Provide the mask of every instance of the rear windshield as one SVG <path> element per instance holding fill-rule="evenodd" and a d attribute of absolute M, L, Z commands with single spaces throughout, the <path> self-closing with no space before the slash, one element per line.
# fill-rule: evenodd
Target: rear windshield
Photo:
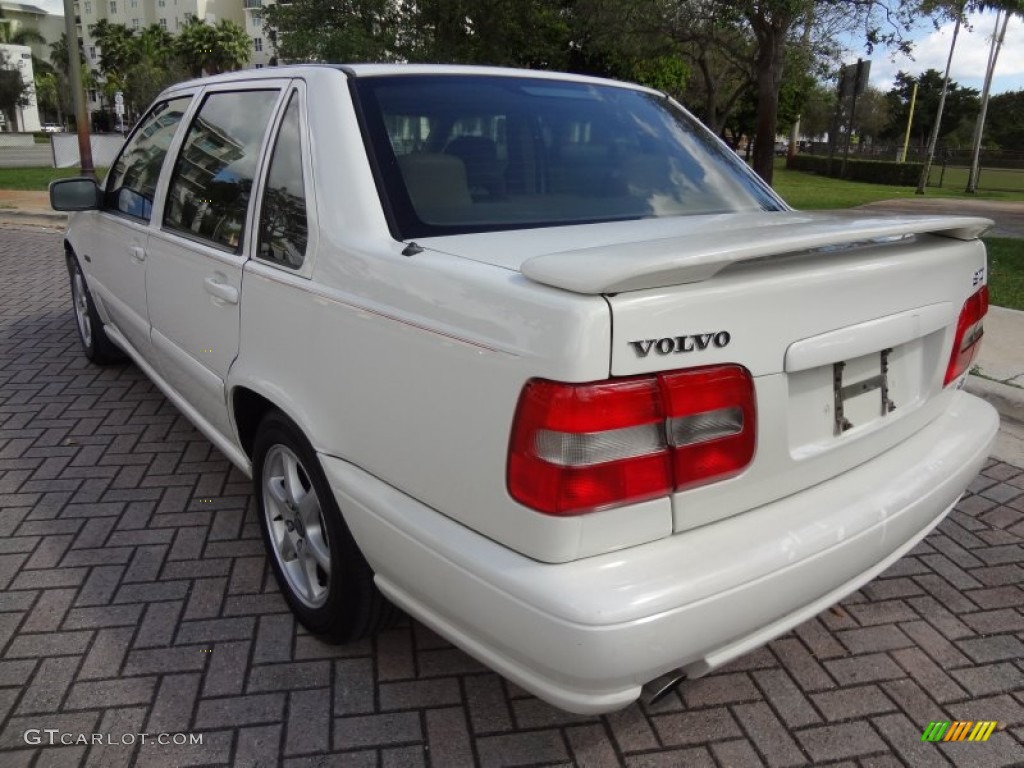
<path fill-rule="evenodd" d="M 731 152 L 724 148 L 696 121 L 661 96 L 627 88 L 527 78 L 450 75 L 357 78 L 353 82 L 384 203 L 399 238 L 671 216 L 780 209 L 778 201 Z"/>

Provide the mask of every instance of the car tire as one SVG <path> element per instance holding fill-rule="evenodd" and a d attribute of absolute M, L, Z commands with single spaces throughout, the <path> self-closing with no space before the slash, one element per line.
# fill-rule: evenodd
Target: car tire
<path fill-rule="evenodd" d="M 291 609 L 306 628 L 334 642 L 351 642 L 370 635 L 392 622 L 399 612 L 380 592 L 374 583 L 373 572 L 348 529 L 314 449 L 299 429 L 279 411 L 272 411 L 263 418 L 256 435 L 253 453 L 253 481 L 263 539 L 278 583 Z"/>
<path fill-rule="evenodd" d="M 124 352 L 110 340 L 105 331 L 102 320 L 98 314 L 85 278 L 75 255 L 69 251 L 66 255 L 72 301 L 72 309 L 79 338 L 84 354 L 92 362 L 100 365 L 123 362 L 126 357 Z"/>

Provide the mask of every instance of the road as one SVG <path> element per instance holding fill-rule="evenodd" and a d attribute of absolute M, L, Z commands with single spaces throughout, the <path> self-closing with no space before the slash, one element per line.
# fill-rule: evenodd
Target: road
<path fill-rule="evenodd" d="M 849 599 L 706 678 L 685 683 L 657 707 L 637 704 L 607 717 L 575 717 L 553 709 L 490 672 L 416 622 L 406 620 L 373 639 L 347 646 L 324 645 L 294 624 L 265 562 L 248 483 L 132 365 L 96 368 L 81 356 L 72 323 L 59 232 L 6 226 L 0 232 L 0 752 L 3 766 L 60 765 L 434 766 L 578 765 L 583 766 L 1010 766 L 1024 763 L 1024 470 L 991 461 L 949 517 L 905 558 Z M 986 743 L 925 743 L 920 736 L 931 721 L 994 720 L 1000 725 Z M 59 729 L 60 734 L 109 734 L 115 745 L 26 743 L 28 729 Z M 122 744 L 122 735 L 182 732 L 202 735 L 202 745 Z"/>
<path fill-rule="evenodd" d="M 0 168 L 48 167 L 52 167 L 53 161 L 51 146 L 47 144 L 37 144 L 30 147 L 0 147 Z"/>

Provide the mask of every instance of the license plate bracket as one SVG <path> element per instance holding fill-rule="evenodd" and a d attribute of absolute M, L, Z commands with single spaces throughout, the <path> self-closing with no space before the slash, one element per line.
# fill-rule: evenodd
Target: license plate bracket
<path fill-rule="evenodd" d="M 880 416 L 885 417 L 897 408 L 890 395 L 889 378 L 889 356 L 892 352 L 892 347 L 879 351 L 879 373 L 862 380 L 844 384 L 843 375 L 847 363 L 839 362 L 833 364 L 834 426 L 834 435 L 840 435 L 856 426 L 846 417 L 844 403 L 851 399 L 878 390 L 880 394 Z"/>

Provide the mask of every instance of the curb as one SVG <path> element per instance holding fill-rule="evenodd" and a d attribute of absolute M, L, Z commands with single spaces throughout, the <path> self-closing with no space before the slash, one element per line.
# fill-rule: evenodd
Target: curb
<path fill-rule="evenodd" d="M 1024 425 L 1024 389 L 973 375 L 969 375 L 965 386 L 965 390 L 987 401 L 997 409 L 1003 419 Z"/>
<path fill-rule="evenodd" d="M 67 215 L 44 211 L 34 212 L 19 210 L 0 209 L 0 226 L 17 227 L 28 227 L 47 230 L 62 231 L 67 227 Z"/>
<path fill-rule="evenodd" d="M 0 208 L 0 217 L 8 217 L 34 219 L 43 219 L 52 220 L 58 222 L 67 222 L 67 214 L 54 211 L 38 210 L 31 210 L 11 208 L 10 209 Z"/>

